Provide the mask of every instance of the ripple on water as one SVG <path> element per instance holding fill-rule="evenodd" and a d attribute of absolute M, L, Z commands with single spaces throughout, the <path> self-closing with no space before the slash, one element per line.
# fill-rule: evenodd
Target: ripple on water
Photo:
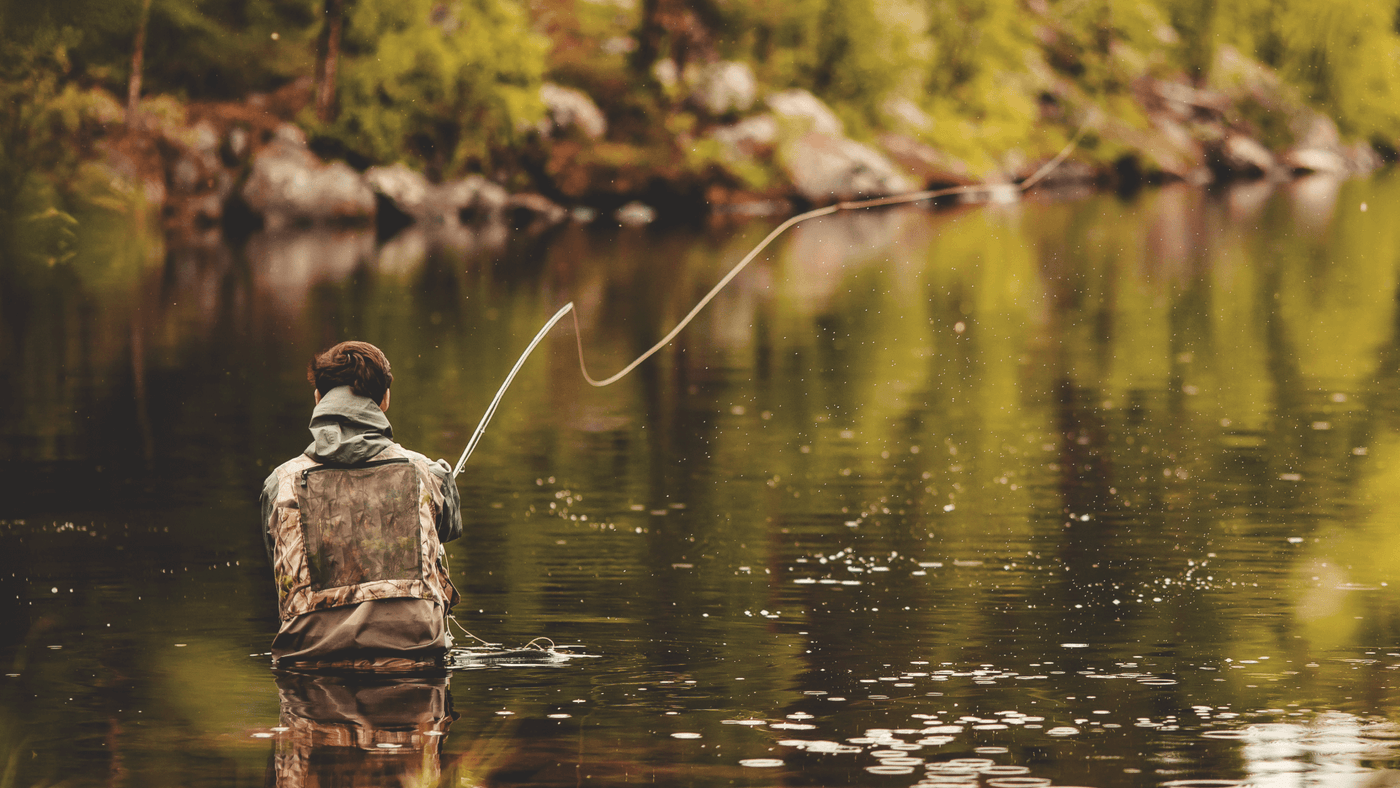
<path fill-rule="evenodd" d="M 944 762 L 948 767 L 972 770 L 978 772 L 995 765 L 994 761 L 990 759 L 974 758 L 960 758 Z"/>
<path fill-rule="evenodd" d="M 989 777 L 1012 777 L 1029 773 L 1029 767 L 1017 765 L 990 765 L 979 770 L 982 775 Z"/>
<path fill-rule="evenodd" d="M 977 771 L 951 762 L 928 763 L 926 768 L 929 773 L 942 775 L 946 777 L 970 780 L 976 780 L 978 776 Z"/>
<path fill-rule="evenodd" d="M 844 753 L 851 754 L 863 752 L 862 748 L 831 741 L 821 740 L 807 740 L 789 739 L 777 741 L 777 744 L 816 753 L 827 754 Z"/>
<path fill-rule="evenodd" d="M 784 766 L 784 761 L 779 759 L 763 758 L 751 758 L 738 761 L 741 766 L 756 768 L 774 768 Z"/>

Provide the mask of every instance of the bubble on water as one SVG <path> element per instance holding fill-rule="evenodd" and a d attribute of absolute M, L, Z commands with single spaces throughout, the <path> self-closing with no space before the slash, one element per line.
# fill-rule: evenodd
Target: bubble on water
<path fill-rule="evenodd" d="M 906 756 L 898 756 L 894 757 L 881 757 L 881 765 L 896 766 L 920 766 L 924 764 L 924 760 L 921 758 Z"/>
<path fill-rule="evenodd" d="M 768 726 L 774 729 L 785 730 L 811 730 L 817 727 L 811 724 L 803 723 L 777 722 Z"/>
<path fill-rule="evenodd" d="M 552 719 L 566 719 L 571 718 L 572 715 L 565 713 L 555 713 L 547 715 L 547 718 Z"/>
<path fill-rule="evenodd" d="M 746 719 L 742 720 L 723 720 L 721 724 L 751 726 L 762 726 L 767 724 L 767 720 L 757 719 Z"/>
<path fill-rule="evenodd" d="M 671 738 L 682 739 L 698 739 L 702 738 L 702 734 L 697 732 L 675 732 L 671 734 Z"/>
<path fill-rule="evenodd" d="M 1046 731 L 1047 735 L 1059 737 L 1076 735 L 1080 733 L 1079 729 L 1068 726 L 1059 726 Z"/>
<path fill-rule="evenodd" d="M 890 775 L 900 775 L 912 773 L 914 769 L 914 766 L 891 765 L 881 765 L 866 766 L 867 771 L 873 774 Z"/>
<path fill-rule="evenodd" d="M 992 788 L 1038 788 L 1051 785 L 1052 781 L 1048 778 L 1026 777 L 1000 777 L 1002 778 L 987 779 L 986 784 Z"/>
<path fill-rule="evenodd" d="M 798 720 L 812 719 L 815 716 L 801 711 L 786 715 L 787 719 Z"/>
<path fill-rule="evenodd" d="M 985 755 L 998 754 L 1005 754 L 1009 752 L 1009 749 L 1005 747 L 995 746 L 982 746 L 974 749 L 974 752 Z"/>
<path fill-rule="evenodd" d="M 1075 649 L 1088 648 L 1090 644 L 1086 643 L 1060 643 L 1061 648 Z"/>
<path fill-rule="evenodd" d="M 779 759 L 763 758 L 740 759 L 739 764 L 742 766 L 754 768 L 774 768 L 784 766 L 784 761 Z"/>

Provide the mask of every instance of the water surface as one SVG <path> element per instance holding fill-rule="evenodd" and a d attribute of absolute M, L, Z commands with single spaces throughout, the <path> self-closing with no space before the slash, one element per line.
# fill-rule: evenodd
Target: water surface
<path fill-rule="evenodd" d="M 372 682 L 272 673 L 265 653 L 276 623 L 275 596 L 258 532 L 257 495 L 266 472 L 305 447 L 311 398 L 304 365 L 312 353 L 347 337 L 378 343 L 393 361 L 395 437 L 428 455 L 455 459 L 497 387 L 539 326 L 566 300 L 578 304 L 590 371 L 609 375 L 663 335 L 773 224 L 637 229 L 571 226 L 546 237 L 409 231 L 380 244 L 369 231 L 324 229 L 177 244 L 111 216 L 85 216 L 80 255 L 65 263 L 11 260 L 0 273 L 0 385 L 11 394 L 0 421 L 5 479 L 0 566 L 0 754 L 13 785 L 241 785 L 306 780 L 398 785 L 403 778 L 497 785 L 1082 785 L 1360 785 L 1394 780 L 1400 731 L 1397 487 L 1400 483 L 1398 179 L 1246 186 L 1215 194 L 1186 188 L 999 206 L 875 211 L 816 219 L 782 238 L 662 353 L 612 388 L 592 389 L 578 375 L 572 330 L 563 324 L 527 364 L 461 478 L 466 535 L 448 548 L 465 630 L 511 648 L 543 636 L 588 656 L 543 664 L 463 663 L 451 676 Z"/>

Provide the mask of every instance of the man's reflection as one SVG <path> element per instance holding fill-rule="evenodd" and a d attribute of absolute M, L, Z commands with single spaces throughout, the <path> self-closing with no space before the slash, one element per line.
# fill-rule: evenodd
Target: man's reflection
<path fill-rule="evenodd" d="M 441 775 L 442 742 L 456 714 L 452 710 L 448 674 L 426 675 L 338 675 L 277 671 L 282 727 L 275 756 L 275 784 L 278 788 L 322 786 L 387 786 L 436 784 Z"/>

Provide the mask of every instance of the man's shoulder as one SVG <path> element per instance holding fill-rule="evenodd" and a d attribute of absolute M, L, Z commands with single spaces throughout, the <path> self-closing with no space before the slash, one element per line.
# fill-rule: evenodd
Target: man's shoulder
<path fill-rule="evenodd" d="M 418 466 L 430 471 L 440 478 L 449 478 L 451 474 L 451 468 L 445 460 L 431 460 L 427 456 L 397 444 L 393 447 L 404 457 L 408 459 Z"/>
<path fill-rule="evenodd" d="M 287 475 L 317 463 L 303 453 L 275 467 L 265 479 L 263 487 L 274 486 Z"/>

